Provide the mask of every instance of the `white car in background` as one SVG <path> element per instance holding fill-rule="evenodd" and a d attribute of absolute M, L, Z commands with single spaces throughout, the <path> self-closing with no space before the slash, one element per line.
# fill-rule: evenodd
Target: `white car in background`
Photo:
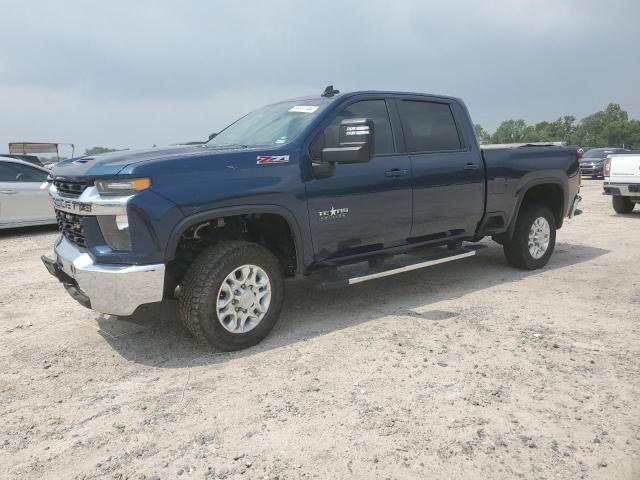
<path fill-rule="evenodd" d="M 56 216 L 49 197 L 48 170 L 24 161 L 0 156 L 0 229 L 27 226 L 51 224 L 56 223 Z"/>
<path fill-rule="evenodd" d="M 607 157 L 604 164 L 604 174 L 605 180 L 603 186 L 605 194 L 612 196 L 613 209 L 618 213 L 631 213 L 636 204 L 640 203 L 640 152 L 633 152 L 629 154 L 614 154 Z"/>

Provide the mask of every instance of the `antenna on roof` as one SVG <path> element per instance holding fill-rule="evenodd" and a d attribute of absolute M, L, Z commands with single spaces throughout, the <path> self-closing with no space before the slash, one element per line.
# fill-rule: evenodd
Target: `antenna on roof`
<path fill-rule="evenodd" d="M 339 90 L 335 89 L 334 89 L 333 85 L 328 85 L 330 86 L 327 86 L 322 94 L 323 97 L 331 97 L 335 95 L 340 93 Z"/>

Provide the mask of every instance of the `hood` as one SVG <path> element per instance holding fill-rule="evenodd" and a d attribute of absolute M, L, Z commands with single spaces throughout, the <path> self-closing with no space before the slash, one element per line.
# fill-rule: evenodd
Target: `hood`
<path fill-rule="evenodd" d="M 126 150 L 91 156 L 77 157 L 59 162 L 51 170 L 52 176 L 79 177 L 92 177 L 116 175 L 129 165 L 152 160 L 159 160 L 177 157 L 183 157 L 200 155 L 212 153 L 212 149 L 200 145 L 194 146 L 183 146 L 135 150 Z"/>

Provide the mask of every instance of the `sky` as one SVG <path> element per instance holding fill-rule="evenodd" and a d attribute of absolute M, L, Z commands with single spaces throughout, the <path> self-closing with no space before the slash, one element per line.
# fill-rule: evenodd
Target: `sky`
<path fill-rule="evenodd" d="M 604 108 L 610 102 L 620 103 L 633 118 L 640 118 L 640 0 L 491 0 L 479 1 L 375 0 L 309 1 L 305 0 L 235 1 L 191 0 L 178 1 L 0 0 L 0 13 L 4 19 L 0 33 L 0 154 L 10 141 L 51 141 L 76 143 L 76 153 L 93 146 L 136 148 L 205 138 L 242 115 L 262 105 L 292 97 L 320 93 L 330 83 L 342 91 L 369 89 L 410 91 L 451 95 L 464 99 L 474 120 L 492 132 L 502 120 L 518 117 L 532 123 L 571 114 L 579 118 Z"/>

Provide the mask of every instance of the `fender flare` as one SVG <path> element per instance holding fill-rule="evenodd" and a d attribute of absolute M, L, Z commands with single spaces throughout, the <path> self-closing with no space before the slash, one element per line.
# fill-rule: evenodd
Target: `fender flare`
<path fill-rule="evenodd" d="M 528 191 L 532 188 L 539 185 L 552 184 L 559 186 L 562 192 L 562 203 L 560 207 L 560 221 L 557 228 L 560 228 L 566 212 L 568 186 L 567 182 L 563 183 L 562 180 L 554 177 L 544 177 L 540 178 L 537 178 L 525 183 L 518 188 L 519 192 L 516 200 L 516 204 L 506 235 L 509 240 L 512 238 L 523 201 Z"/>
<path fill-rule="evenodd" d="M 170 235 L 165 252 L 165 262 L 169 262 L 175 258 L 176 250 L 183 233 L 190 227 L 196 224 L 206 221 L 228 216 L 232 216 L 264 213 L 277 215 L 283 218 L 287 223 L 292 233 L 296 252 L 297 271 L 302 274 L 304 270 L 304 246 L 300 226 L 293 213 L 284 207 L 278 205 L 264 204 L 249 204 L 236 206 L 224 207 L 202 211 L 185 217 L 174 227 Z"/>

